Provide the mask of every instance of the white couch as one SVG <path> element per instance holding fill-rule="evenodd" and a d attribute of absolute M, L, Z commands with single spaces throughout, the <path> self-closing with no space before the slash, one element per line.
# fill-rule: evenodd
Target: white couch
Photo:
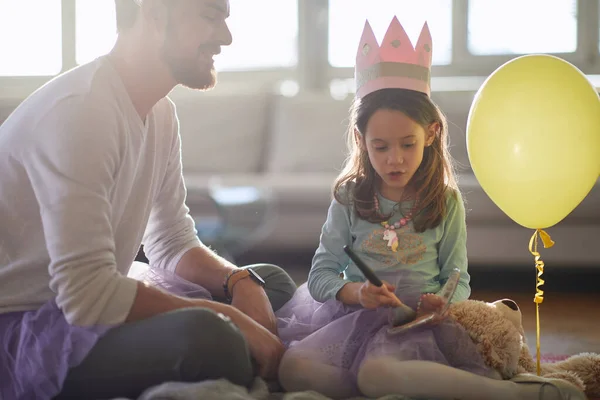
<path fill-rule="evenodd" d="M 350 99 L 335 100 L 328 94 L 303 93 L 293 97 L 256 91 L 232 95 L 217 91 L 202 93 L 176 89 L 171 96 L 177 105 L 181 126 L 184 172 L 188 188 L 188 205 L 199 223 L 214 222 L 214 208 L 206 197 L 214 183 L 227 187 L 256 188 L 269 196 L 268 224 L 262 227 L 258 235 L 244 236 L 237 248 L 283 252 L 314 252 L 331 198 L 331 186 L 345 158 L 345 137 Z M 433 93 L 434 99 L 446 113 L 450 125 L 451 151 L 459 166 L 459 182 L 467 201 L 468 249 L 471 266 L 514 266 L 532 268 L 533 258 L 527 248 L 532 232 L 511 221 L 484 193 L 471 171 L 465 145 L 465 128 L 468 111 L 474 95 L 472 91 L 442 91 Z M 548 230 L 556 244 L 552 249 L 542 249 L 542 258 L 549 267 L 600 267 L 600 182 L 585 199 L 564 221 Z M 258 226 L 264 215 L 264 206 L 260 204 L 231 207 L 233 218 L 244 226 Z M 19 103 L 15 101 L 2 101 L 0 105 L 0 124 Z M 254 193 L 242 190 L 232 192 L 242 202 Z M 556 188 L 556 195 L 561 196 L 560 188 Z"/>
<path fill-rule="evenodd" d="M 335 100 L 328 94 L 304 93 L 291 97 L 267 93 L 240 93 L 233 97 L 215 93 L 186 93 L 182 95 L 174 93 L 172 97 L 177 105 L 181 126 L 184 172 L 188 188 L 188 203 L 194 216 L 200 221 L 207 216 L 205 196 L 209 190 L 211 179 L 216 179 L 225 187 L 249 186 L 265 191 L 272 196 L 270 226 L 258 243 L 252 243 L 256 250 L 283 251 L 312 251 L 316 248 L 331 196 L 331 186 L 345 158 L 345 137 L 350 99 Z M 467 202 L 468 248 L 471 265 L 533 267 L 533 257 L 528 251 L 529 239 L 533 232 L 512 222 L 484 193 L 471 171 L 465 146 L 465 128 L 467 116 L 474 92 L 434 92 L 433 97 L 447 115 L 450 126 L 452 153 L 459 164 L 459 182 Z M 542 258 L 548 266 L 570 267 L 574 266 L 591 267 L 600 265 L 600 183 L 572 214 L 548 231 L 557 244 L 553 248 L 542 250 Z M 255 216 L 259 210 L 248 206 L 238 218 Z M 559 187 L 555 195 L 561 196 Z"/>

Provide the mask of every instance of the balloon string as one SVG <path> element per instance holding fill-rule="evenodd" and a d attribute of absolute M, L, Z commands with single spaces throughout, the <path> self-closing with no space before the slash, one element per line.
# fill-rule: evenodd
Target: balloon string
<path fill-rule="evenodd" d="M 541 376 L 540 325 L 539 306 L 543 301 L 543 297 L 544 291 L 540 288 L 545 282 L 541 277 L 544 271 L 544 263 L 541 259 L 541 254 L 537 251 L 538 239 L 538 235 L 542 241 L 545 248 L 553 247 L 554 243 L 549 235 L 544 231 L 538 228 L 531 237 L 529 245 L 529 250 L 535 259 L 535 264 L 537 272 L 536 277 L 536 293 L 533 301 L 536 303 L 536 363 L 537 375 Z"/>

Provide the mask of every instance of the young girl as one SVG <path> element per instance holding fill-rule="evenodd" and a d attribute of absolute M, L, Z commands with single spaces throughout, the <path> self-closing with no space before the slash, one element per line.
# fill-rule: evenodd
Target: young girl
<path fill-rule="evenodd" d="M 426 24 L 414 49 L 398 20 L 394 17 L 380 48 L 367 22 L 358 51 L 356 73 L 357 94 L 351 112 L 349 135 L 351 154 L 343 171 L 334 184 L 334 195 L 306 284 L 301 286 L 292 300 L 277 313 L 279 335 L 288 347 L 280 368 L 280 381 L 286 390 L 314 390 L 327 396 L 341 398 L 363 394 L 375 397 L 393 393 L 415 396 L 431 393 L 432 383 L 406 381 L 401 362 L 407 360 L 433 361 L 425 376 L 431 378 L 439 367 L 460 379 L 481 378 L 473 374 L 493 377 L 495 372 L 486 366 L 467 333 L 450 319 L 395 335 L 388 333 L 390 307 L 398 306 L 400 301 L 421 313 L 436 310 L 443 303 L 438 293 L 454 267 L 461 271 L 460 281 L 451 302 L 465 300 L 471 295 L 467 268 L 465 210 L 455 179 L 447 146 L 447 130 L 444 116 L 430 98 L 429 73 L 431 62 L 431 38 Z M 384 286 L 377 287 L 368 282 L 342 249 L 347 245 L 351 247 L 384 282 Z M 483 393 L 466 394 L 464 398 L 489 398 L 487 385 Z M 484 379 L 491 384 L 499 381 Z"/>

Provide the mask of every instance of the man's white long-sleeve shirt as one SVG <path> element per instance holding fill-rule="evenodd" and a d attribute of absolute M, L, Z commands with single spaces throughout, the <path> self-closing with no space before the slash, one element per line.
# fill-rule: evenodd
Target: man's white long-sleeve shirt
<path fill-rule="evenodd" d="M 186 192 L 182 176 L 180 138 L 174 105 L 167 97 L 159 101 L 144 120 L 137 113 L 120 77 L 107 59 L 103 57 L 54 79 L 25 100 L 0 127 L 0 313 L 35 309 L 54 298 L 70 323 L 79 325 L 116 324 L 124 321 L 134 301 L 137 283 L 126 276 L 142 242 L 151 265 L 173 271 L 181 256 L 188 250 L 200 244 L 185 201 Z"/>

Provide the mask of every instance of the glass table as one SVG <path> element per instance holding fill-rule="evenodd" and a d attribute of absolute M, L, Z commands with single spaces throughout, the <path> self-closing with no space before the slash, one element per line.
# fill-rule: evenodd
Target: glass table
<path fill-rule="evenodd" d="M 207 196 L 214 207 L 216 215 L 206 216 L 195 218 L 198 236 L 203 243 L 209 246 L 223 257 L 235 263 L 235 258 L 249 250 L 269 236 L 274 228 L 277 216 L 277 204 L 276 199 L 271 190 L 252 186 L 225 186 L 218 181 L 214 181 L 209 184 L 209 188 Z"/>

